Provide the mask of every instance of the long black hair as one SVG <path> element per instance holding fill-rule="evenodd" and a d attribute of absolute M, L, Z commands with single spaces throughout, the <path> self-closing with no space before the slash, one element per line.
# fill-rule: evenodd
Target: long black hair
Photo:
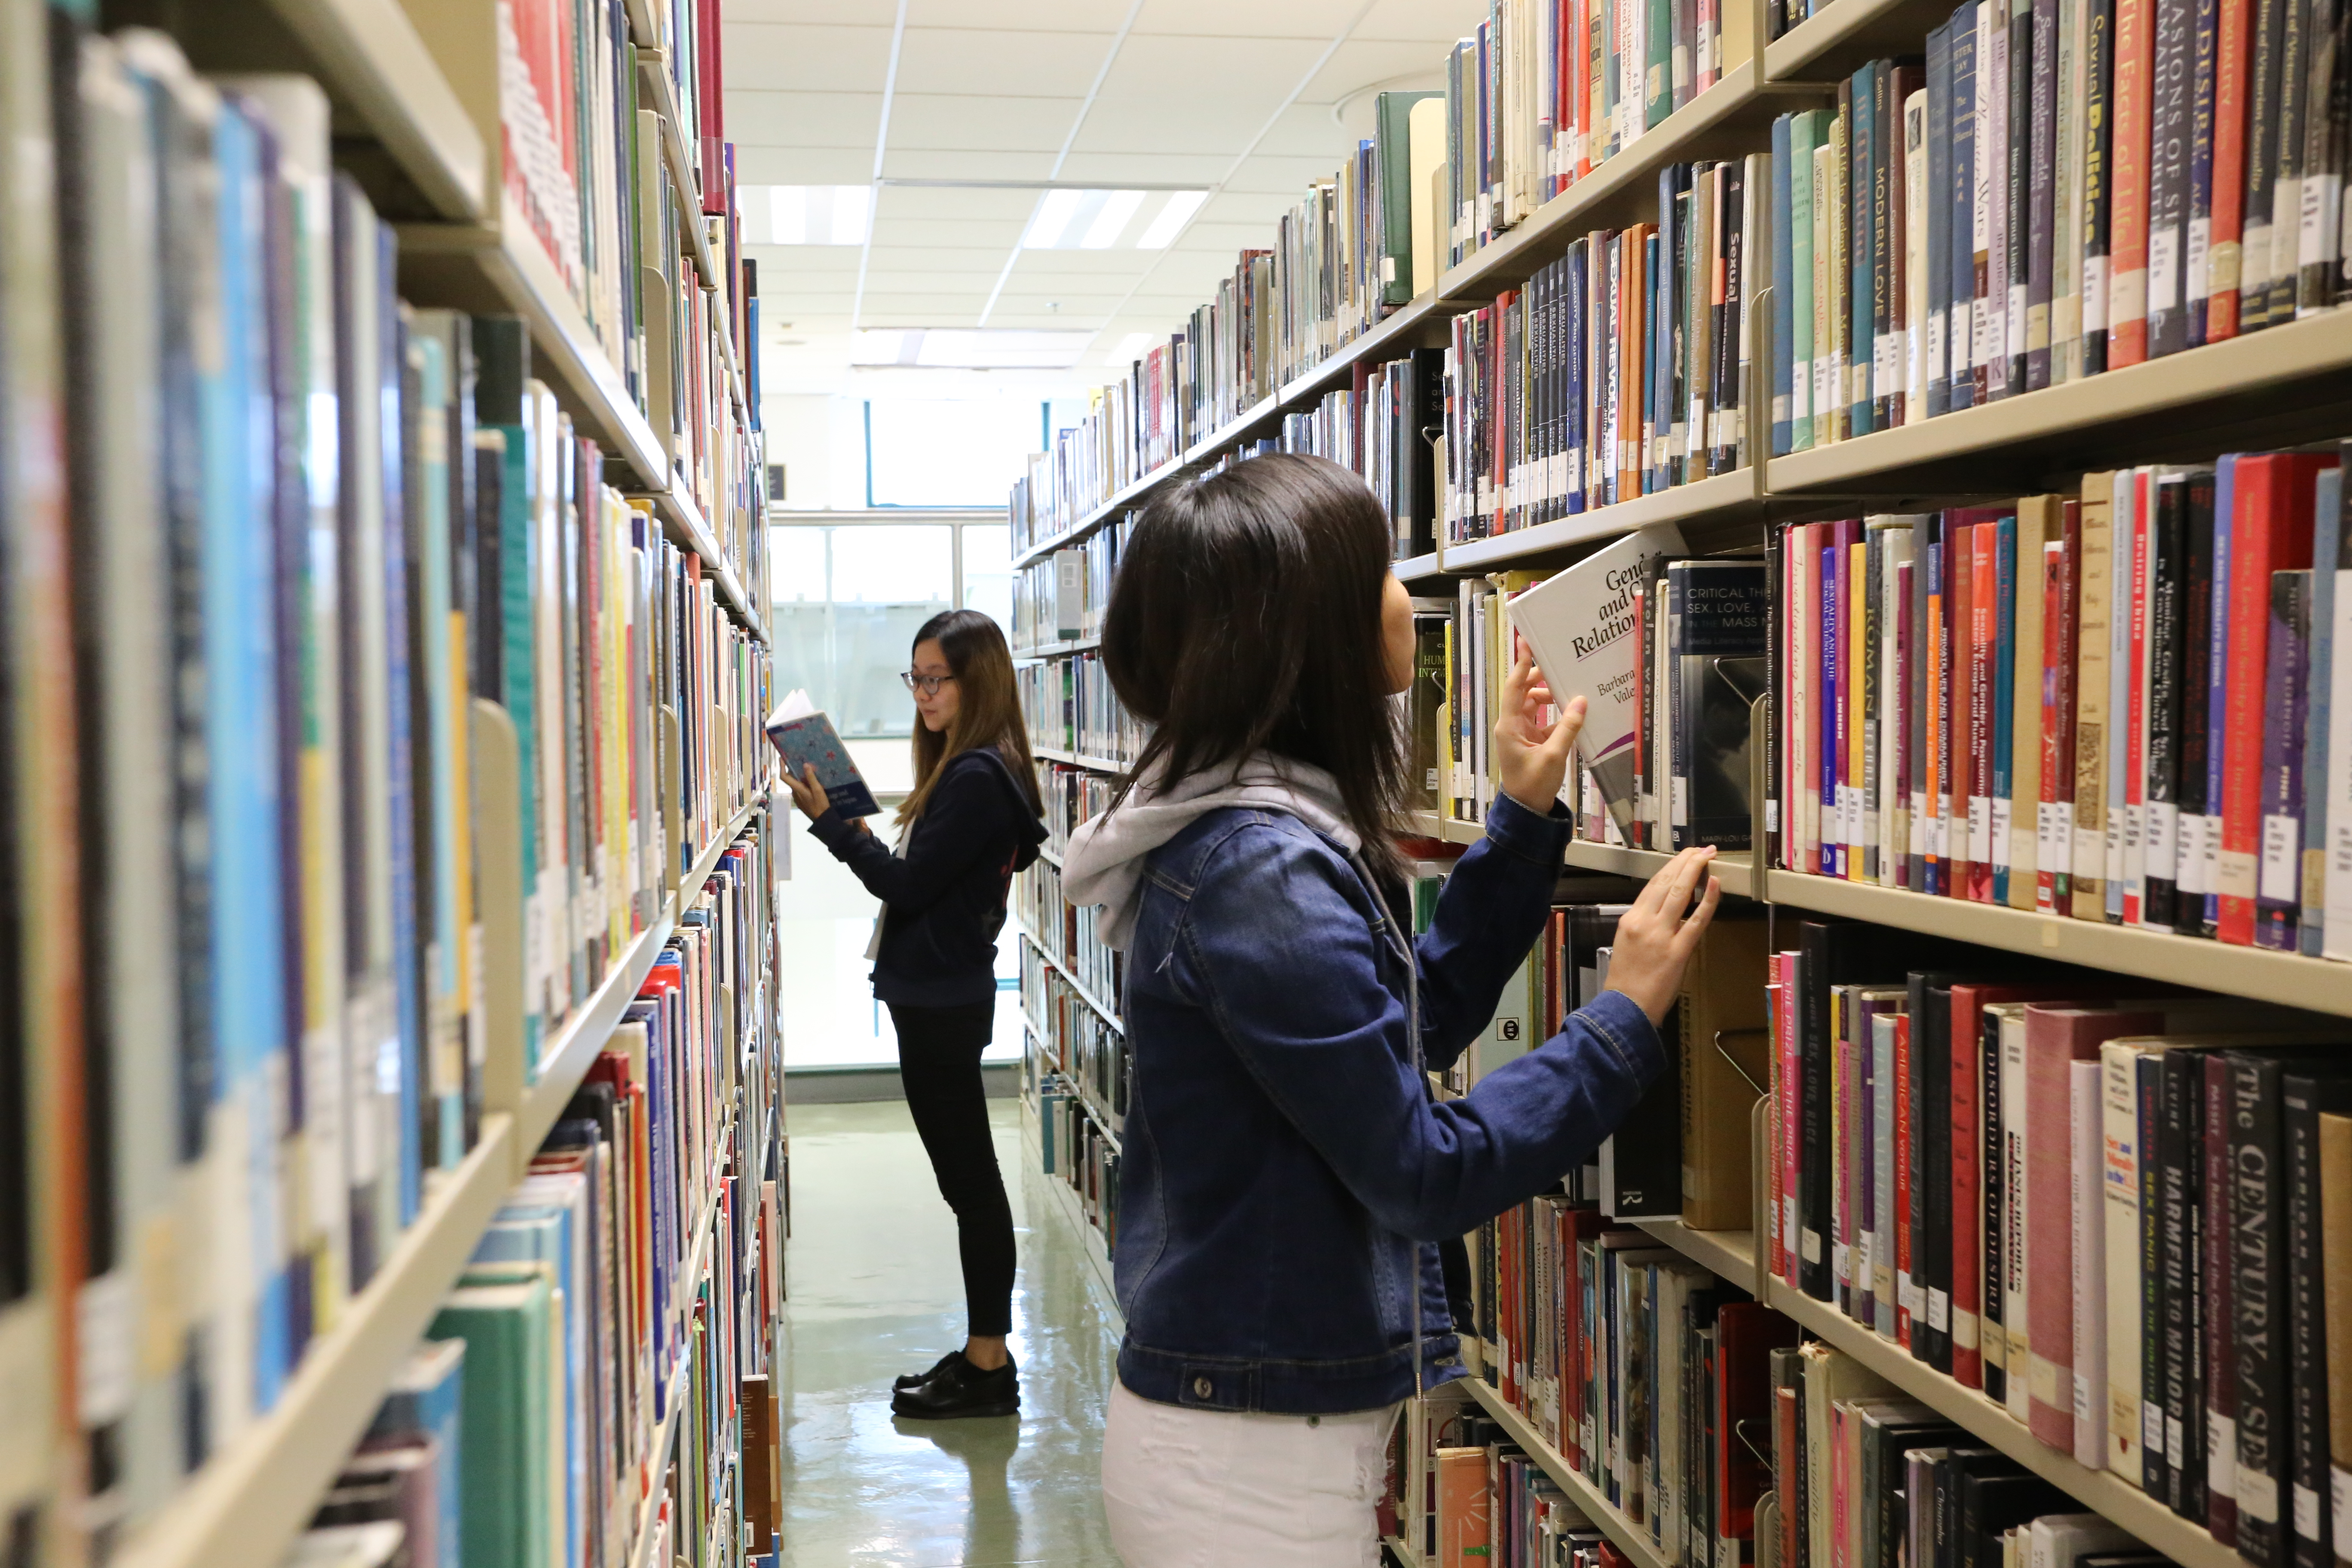
<path fill-rule="evenodd" d="M 1375 872 L 1392 875 L 1398 863 L 1389 829 L 1406 796 L 1407 764 L 1387 683 L 1381 612 L 1391 552 L 1391 528 L 1374 496 L 1356 475 L 1321 458 L 1276 453 L 1246 460 L 1220 475 L 1164 492 L 1147 508 L 1122 558 L 1104 621 L 1101 656 L 1116 692 L 1132 713 L 1156 727 L 1115 800 L 1159 765 L 1162 788 L 1264 750 L 1323 769 L 1334 777 L 1349 821 Z"/>
<path fill-rule="evenodd" d="M 918 629 L 911 647 L 936 639 L 958 685 L 959 714 L 943 731 L 931 731 L 918 720 L 911 737 L 916 786 L 898 809 L 897 819 L 905 824 L 921 816 L 945 762 L 966 750 L 994 745 L 1012 773 L 1033 814 L 1043 815 L 1008 645 L 995 620 L 978 611 L 957 608 L 932 616 Z"/>

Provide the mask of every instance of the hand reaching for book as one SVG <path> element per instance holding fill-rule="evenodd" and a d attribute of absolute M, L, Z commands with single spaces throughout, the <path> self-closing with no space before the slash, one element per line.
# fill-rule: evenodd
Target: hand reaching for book
<path fill-rule="evenodd" d="M 1680 852 L 1652 878 L 1632 907 L 1619 920 L 1608 968 L 1608 989 L 1622 992 L 1640 1005 L 1654 1025 L 1661 1025 L 1675 998 L 1684 970 L 1719 903 L 1720 884 L 1708 869 L 1717 849 L 1706 846 Z M 1704 894 L 1694 910 L 1691 900 L 1703 879 Z"/>
<path fill-rule="evenodd" d="M 1571 697 L 1548 731 L 1541 721 L 1542 710 L 1554 700 L 1529 651 L 1523 648 L 1502 689 L 1493 736 L 1497 779 L 1503 791 L 1520 805 L 1540 815 L 1549 815 L 1559 794 L 1575 739 L 1582 728 L 1587 709 L 1583 697 Z"/>
<path fill-rule="evenodd" d="M 805 764 L 801 777 L 794 777 L 787 768 L 781 773 L 798 808 L 812 820 L 823 816 L 830 807 L 830 802 L 824 785 L 820 784 L 814 764 Z"/>

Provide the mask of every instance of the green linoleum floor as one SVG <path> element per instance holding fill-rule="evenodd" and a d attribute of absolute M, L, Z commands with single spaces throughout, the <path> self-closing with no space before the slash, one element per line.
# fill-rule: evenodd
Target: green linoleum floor
<path fill-rule="evenodd" d="M 1118 1331 L 1087 1281 L 1088 1261 L 1022 1144 L 1016 1100 L 991 1101 L 999 1162 L 1012 1196 L 1020 1257 L 1011 1349 L 1022 1373 L 1023 1409 L 1018 1418 L 929 1423 L 897 1420 L 888 1408 L 891 1378 L 927 1367 L 946 1349 L 961 1343 L 965 1324 L 953 1219 L 939 1194 L 903 1102 L 794 1107 L 790 1110 L 793 1227 L 786 1253 L 784 1497 L 782 1568 L 1116 1568 L 1099 1500 L 1099 1439 Z"/>

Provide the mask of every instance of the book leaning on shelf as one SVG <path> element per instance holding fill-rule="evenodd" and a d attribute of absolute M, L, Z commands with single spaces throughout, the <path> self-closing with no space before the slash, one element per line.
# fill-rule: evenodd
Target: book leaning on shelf
<path fill-rule="evenodd" d="M 163 33 L 89 34 L 68 12 L 34 12 L 61 61 L 55 181 L 7 186 L 12 261 L 0 281 L 13 345 L 31 315 L 63 326 L 74 375 L 9 351 L 10 439 L 41 438 L 57 476 L 58 577 L 37 619 L 70 635 L 35 662 L 78 699 L 39 746 L 44 766 L 79 774 L 78 811 L 50 810 L 40 851 L 75 867 L 32 953 L 41 995 L 79 995 L 79 1023 L 45 1033 L 44 1072 L 70 1073 L 87 1140 L 41 1144 L 26 1179 L 0 1196 L 0 1229 L 39 1237 L 47 1309 L 77 1323 L 71 1444 L 110 1456 L 59 1519 L 134 1534 L 186 1478 L 275 1407 L 311 1342 L 333 1329 L 480 1138 L 488 1037 L 478 880 L 489 855 L 518 855 L 524 890 L 525 1074 L 633 936 L 656 920 L 675 855 L 704 844 L 750 796 L 766 665 L 719 610 L 700 568 L 617 491 L 531 372 L 521 322 L 410 307 L 396 295 L 394 237 L 353 181 L 334 172 L 325 96 L 296 76 L 200 77 Z M 47 1475 L 0 1456 L 0 1506 L 31 1518 Z M 472 829 L 492 787 L 513 790 L 519 838 L 486 844 Z M 12 462 L 5 508 L 27 551 L 44 517 Z M 499 784 L 477 743 L 511 721 L 520 769 Z M 40 1333 L 4 1333 L 0 1377 L 17 1387 L 24 1356 L 52 1353 Z M 683 747 L 658 742 L 655 704 L 679 711 Z M 26 1108 L 11 1105 L 4 1142 L 26 1149 Z"/>

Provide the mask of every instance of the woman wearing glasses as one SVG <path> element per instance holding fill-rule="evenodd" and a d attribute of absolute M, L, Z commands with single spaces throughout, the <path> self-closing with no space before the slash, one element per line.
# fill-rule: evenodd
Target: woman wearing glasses
<path fill-rule="evenodd" d="M 898 846 L 888 850 L 863 825 L 832 811 L 813 768 L 788 784 L 814 836 L 885 904 L 870 956 L 875 995 L 891 1010 L 907 1100 L 942 1194 L 956 1215 L 968 1310 L 968 1341 L 924 1373 L 898 1379 L 893 1412 L 915 1419 L 1012 1415 L 1018 1407 L 1018 1377 L 1006 1348 L 1016 1256 L 1009 1204 L 993 1151 L 980 1060 L 990 1041 L 996 996 L 995 950 L 1013 873 L 1033 863 L 1046 835 L 1007 645 L 995 622 L 977 611 L 953 610 L 930 617 L 916 634 L 907 683 L 920 718 L 913 737 L 915 788 L 898 810 Z"/>

